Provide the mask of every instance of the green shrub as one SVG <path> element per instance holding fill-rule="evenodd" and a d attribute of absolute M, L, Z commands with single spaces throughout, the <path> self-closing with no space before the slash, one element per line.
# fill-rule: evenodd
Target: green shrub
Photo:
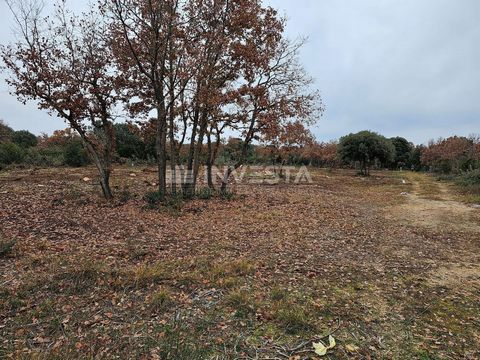
<path fill-rule="evenodd" d="M 197 198 L 204 200 L 208 200 L 212 198 L 214 194 L 214 192 L 211 188 L 207 187 L 203 188 L 201 188 L 197 190 L 196 194 Z"/>
<path fill-rule="evenodd" d="M 480 187 L 480 169 L 477 169 L 472 171 L 466 172 L 459 176 L 457 180 L 457 184 L 463 187 Z"/>
<path fill-rule="evenodd" d="M 227 190 L 225 191 L 220 192 L 220 195 L 223 200 L 230 201 L 234 199 L 235 197 L 235 193 Z"/>
<path fill-rule="evenodd" d="M 120 124 L 114 124 L 116 139 L 116 147 L 118 155 L 123 158 L 136 159 L 146 159 L 145 145 L 139 135 L 133 131 L 134 127 L 131 125 L 124 123 Z"/>
<path fill-rule="evenodd" d="M 12 251 L 16 243 L 16 240 L 12 239 L 13 240 L 4 240 L 4 239 L 0 237 L 0 257 L 5 257 L 9 255 Z"/>
<path fill-rule="evenodd" d="M 172 195 L 167 197 L 164 202 L 163 205 L 165 210 L 169 213 L 174 216 L 179 216 L 184 205 L 184 199 L 182 195 L 180 194 L 176 194 L 178 195 Z"/>
<path fill-rule="evenodd" d="M 6 142 L 8 143 L 0 143 L 0 165 L 9 165 L 15 163 L 21 163 L 25 156 L 25 152 L 21 147 L 16 144 Z"/>
<path fill-rule="evenodd" d="M 56 167 L 60 166 L 65 165 L 65 160 L 64 155 L 65 151 L 63 147 L 57 146 L 51 146 L 46 148 L 38 147 L 34 147 L 27 149 L 25 157 L 23 162 L 28 165 L 34 166 L 45 167 Z"/>
<path fill-rule="evenodd" d="M 156 192 L 150 192 L 146 194 L 145 193 L 144 199 L 147 203 L 148 207 L 151 209 L 157 208 L 160 202 L 161 197 L 158 191 L 154 191 Z"/>
<path fill-rule="evenodd" d="M 1 118 L 0 121 L 0 142 L 7 142 L 11 141 L 11 137 L 14 131 L 11 127 L 9 127 Z M 0 349 L 1 351 L 1 347 Z"/>
<path fill-rule="evenodd" d="M 73 140 L 66 145 L 64 154 L 65 160 L 65 164 L 69 166 L 75 167 L 79 167 L 87 165 L 91 162 L 86 151 L 83 146 L 82 142 L 79 140 Z"/>
<path fill-rule="evenodd" d="M 22 148 L 27 148 L 34 147 L 37 145 L 38 141 L 37 137 L 33 134 L 28 131 L 24 130 L 20 130 L 22 131 L 15 131 L 11 136 L 11 141 L 16 144 L 20 146 Z"/>

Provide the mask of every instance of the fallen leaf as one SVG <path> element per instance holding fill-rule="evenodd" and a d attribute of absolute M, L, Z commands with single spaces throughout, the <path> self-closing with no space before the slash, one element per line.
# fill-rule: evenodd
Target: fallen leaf
<path fill-rule="evenodd" d="M 359 347 L 353 344 L 347 344 L 345 347 L 348 352 L 353 353 L 358 351 L 359 349 Z"/>
<path fill-rule="evenodd" d="M 332 349 L 336 346 L 336 342 L 335 338 L 331 335 L 329 337 L 329 345 L 328 349 Z"/>
<path fill-rule="evenodd" d="M 315 353 L 320 356 L 324 356 L 327 354 L 328 348 L 321 342 L 317 343 L 313 343 L 313 346 L 315 350 Z"/>

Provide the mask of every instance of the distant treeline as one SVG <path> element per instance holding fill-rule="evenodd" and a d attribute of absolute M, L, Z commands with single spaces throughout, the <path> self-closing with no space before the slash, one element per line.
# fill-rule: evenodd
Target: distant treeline
<path fill-rule="evenodd" d="M 370 168 L 403 169 L 418 171 L 427 171 L 445 174 L 458 174 L 480 169 L 480 136 L 454 137 L 432 141 L 427 145 L 416 145 L 401 137 L 388 139 L 374 132 L 363 131 L 343 137 L 338 141 L 319 142 L 307 131 L 300 141 L 290 142 L 286 141 L 267 145 L 253 144 L 248 145 L 247 164 L 292 165 L 302 165 L 331 168 L 346 167 L 356 168 L 367 176 Z M 38 137 L 27 131 L 14 131 L 0 119 L 0 168 L 14 164 L 28 166 L 83 166 L 92 163 L 82 144 L 81 138 L 69 129 L 56 131 L 51 135 L 42 135 Z M 154 164 L 156 160 L 155 135 L 149 128 L 144 129 L 133 124 L 121 123 L 115 124 L 116 148 L 115 162 L 119 163 L 138 164 Z M 244 146 L 241 139 L 231 138 L 220 141 L 215 165 L 228 165 L 234 163 L 241 157 Z M 184 146 L 179 151 L 179 164 L 185 162 L 188 157 L 188 147 Z M 205 165 L 208 144 L 205 144 L 202 161 Z"/>

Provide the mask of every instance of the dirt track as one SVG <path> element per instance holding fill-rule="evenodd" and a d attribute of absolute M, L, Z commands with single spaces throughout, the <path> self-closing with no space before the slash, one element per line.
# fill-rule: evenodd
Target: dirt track
<path fill-rule="evenodd" d="M 469 232 L 480 233 L 479 210 L 469 205 L 456 201 L 455 196 L 451 193 L 451 189 L 445 184 L 439 182 L 435 183 L 430 179 L 423 177 L 421 182 L 410 174 L 405 174 L 406 180 L 412 187 L 412 192 L 403 194 L 407 197 L 406 203 L 396 209 L 392 209 L 392 217 L 420 226 L 435 230 L 442 230 L 447 229 L 455 231 L 465 231 Z M 430 195 L 422 195 L 425 185 L 431 186 L 435 189 L 429 189 Z"/>
<path fill-rule="evenodd" d="M 456 196 L 452 191 L 452 187 L 445 183 L 435 182 L 432 178 L 409 173 L 405 173 L 402 182 L 412 188 L 411 192 L 406 192 L 402 194 L 406 199 L 405 203 L 388 209 L 387 214 L 388 218 L 416 227 L 421 227 L 433 232 L 450 232 L 460 236 L 465 234 L 477 236 L 476 241 L 480 241 L 480 210 L 469 205 L 455 200 Z M 461 262 L 453 262 L 443 267 L 439 267 L 432 271 L 429 278 L 431 284 L 453 288 L 464 287 L 480 288 L 480 265 L 476 259 L 478 254 L 470 254 L 466 252 L 463 257 Z"/>

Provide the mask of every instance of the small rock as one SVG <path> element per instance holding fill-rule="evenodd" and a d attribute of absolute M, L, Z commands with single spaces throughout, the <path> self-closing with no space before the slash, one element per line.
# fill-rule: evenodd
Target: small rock
<path fill-rule="evenodd" d="M 476 204 L 474 205 L 471 206 L 476 209 L 480 209 L 480 204 Z"/>
<path fill-rule="evenodd" d="M 410 194 L 406 192 L 401 193 L 402 196 L 409 196 Z"/>
<path fill-rule="evenodd" d="M 130 177 L 136 177 L 138 176 L 134 173 L 132 173 L 131 172 Z"/>
<path fill-rule="evenodd" d="M 88 177 L 84 177 L 83 180 L 84 182 L 88 182 L 92 180 Z"/>

